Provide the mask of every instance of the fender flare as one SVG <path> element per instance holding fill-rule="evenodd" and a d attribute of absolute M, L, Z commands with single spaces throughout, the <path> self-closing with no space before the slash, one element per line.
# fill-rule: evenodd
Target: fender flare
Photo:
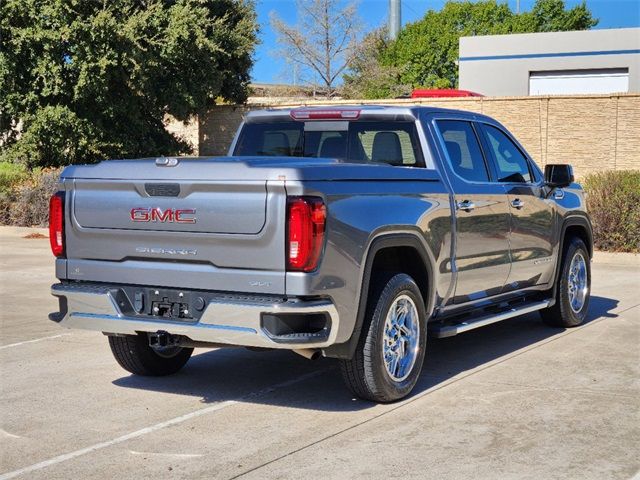
<path fill-rule="evenodd" d="M 561 271 L 565 245 L 566 232 L 569 227 L 576 226 L 583 227 L 587 234 L 588 242 L 587 246 L 590 258 L 593 258 L 593 240 L 592 227 L 588 217 L 579 215 L 571 215 L 564 219 L 561 227 L 558 245 L 558 259 L 555 266 L 554 279 L 552 291 L 551 304 L 549 305 L 554 305 L 556 301 L 557 287 Z"/>
<path fill-rule="evenodd" d="M 363 271 L 355 325 L 350 338 L 347 342 L 333 345 L 324 349 L 325 356 L 342 359 L 352 359 L 359 340 L 364 322 L 369 297 L 373 263 L 378 252 L 383 249 L 397 247 L 410 247 L 415 249 L 421 257 L 426 270 L 427 278 L 427 298 L 424 298 L 427 315 L 427 320 L 431 315 L 434 309 L 436 292 L 434 280 L 435 262 L 434 257 L 418 234 L 413 232 L 385 233 L 375 237 L 370 243 L 365 255 L 364 267 Z"/>

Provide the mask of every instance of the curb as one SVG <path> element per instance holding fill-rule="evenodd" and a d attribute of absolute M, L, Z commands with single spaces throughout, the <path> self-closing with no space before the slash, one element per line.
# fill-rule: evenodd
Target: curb
<path fill-rule="evenodd" d="M 49 233 L 48 228 L 34 227 L 24 227 L 12 226 L 0 225 L 0 234 L 4 234 L 18 236 L 22 237 L 29 234 L 38 233 L 44 235 L 48 238 Z"/>
<path fill-rule="evenodd" d="M 640 254 L 632 253 L 613 252 L 601 251 L 594 251 L 592 262 L 599 264 L 622 266 L 640 267 Z"/>

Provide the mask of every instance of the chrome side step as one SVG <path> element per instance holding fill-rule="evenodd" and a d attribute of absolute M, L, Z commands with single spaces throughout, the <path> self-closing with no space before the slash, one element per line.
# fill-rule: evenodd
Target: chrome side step
<path fill-rule="evenodd" d="M 429 334 L 436 338 L 442 338 L 454 336 L 463 332 L 481 327 L 515 317 L 543 309 L 549 306 L 551 302 L 550 300 L 546 300 L 528 304 L 521 307 L 511 309 L 495 314 L 487 315 L 479 317 L 457 324 L 445 325 L 439 324 L 429 325 Z"/>

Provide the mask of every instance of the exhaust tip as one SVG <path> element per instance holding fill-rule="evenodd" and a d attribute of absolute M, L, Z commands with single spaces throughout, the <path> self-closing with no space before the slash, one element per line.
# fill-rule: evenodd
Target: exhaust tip
<path fill-rule="evenodd" d="M 306 358 L 310 360 L 317 360 L 321 355 L 321 350 L 319 349 L 294 349 L 293 352 Z"/>

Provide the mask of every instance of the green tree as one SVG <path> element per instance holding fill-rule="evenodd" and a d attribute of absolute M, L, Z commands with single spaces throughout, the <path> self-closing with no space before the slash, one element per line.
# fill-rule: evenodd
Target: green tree
<path fill-rule="evenodd" d="M 517 16 L 514 20 L 514 32 L 520 33 L 535 32 L 546 32 L 580 30 L 585 30 L 597 25 L 598 20 L 594 18 L 584 2 L 568 10 L 565 7 L 565 2 L 562 0 L 537 0 L 530 12 L 525 12 Z"/>
<path fill-rule="evenodd" d="M 465 36 L 589 29 L 597 23 L 584 3 L 567 10 L 563 0 L 537 0 L 531 11 L 518 14 L 511 11 L 507 4 L 489 0 L 475 2 L 468 1 L 460 2 L 448 1 L 440 11 L 429 10 L 420 21 L 406 25 L 395 42 L 375 41 L 375 37 L 363 42 L 356 56 L 360 61 L 353 64 L 345 76 L 345 93 L 351 97 L 376 98 L 398 95 L 390 86 L 393 80 L 398 85 L 407 85 L 406 90 L 417 87 L 454 88 L 458 81 L 459 37 Z M 371 73 L 381 71 L 386 73 L 378 78 Z"/>
<path fill-rule="evenodd" d="M 397 67 L 383 64 L 381 56 L 388 46 L 389 42 L 386 28 L 378 28 L 367 34 L 357 47 L 349 65 L 349 71 L 343 76 L 344 84 L 341 93 L 348 98 L 366 98 L 370 99 L 394 97 L 405 93 L 412 87 L 401 84 L 400 77 L 401 70 Z"/>
<path fill-rule="evenodd" d="M 219 98 L 239 103 L 246 99 L 252 56 L 257 40 L 257 28 L 253 3 L 248 0 L 151 0 L 143 2 L 136 0 L 82 1 L 78 0 L 4 0 L 0 6 L 0 159 L 23 162 L 30 166 L 54 166 L 103 159 L 181 153 L 189 151 L 189 145 L 165 131 L 164 122 L 168 114 L 185 122 L 189 116 L 205 111 Z"/>

